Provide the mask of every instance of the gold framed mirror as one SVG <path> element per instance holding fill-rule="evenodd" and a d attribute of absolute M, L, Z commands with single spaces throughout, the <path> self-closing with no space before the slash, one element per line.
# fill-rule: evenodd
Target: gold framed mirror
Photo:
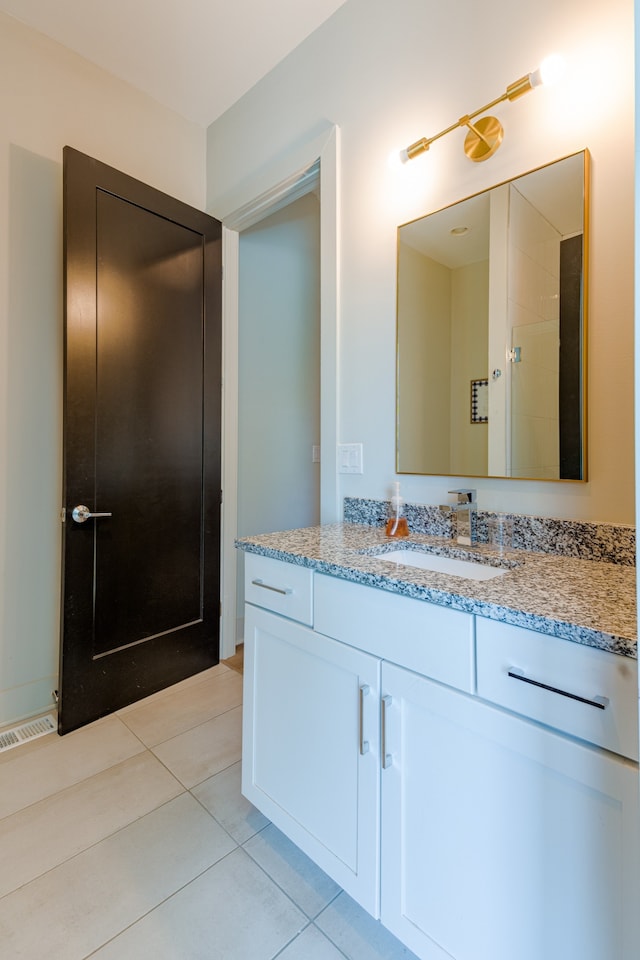
<path fill-rule="evenodd" d="M 397 302 L 396 468 L 398 473 L 449 476 L 586 481 L 586 357 L 589 154 L 585 150 L 539 168 L 398 228 Z M 486 415 L 469 415 L 470 391 L 486 405 Z M 476 385 L 487 380 L 487 393 Z"/>

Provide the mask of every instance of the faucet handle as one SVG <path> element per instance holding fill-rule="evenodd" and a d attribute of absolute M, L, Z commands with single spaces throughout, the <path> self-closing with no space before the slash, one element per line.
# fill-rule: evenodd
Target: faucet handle
<path fill-rule="evenodd" d="M 474 489 L 462 488 L 448 491 L 449 494 L 455 494 L 457 497 L 457 504 L 473 504 L 477 502 L 477 491 Z"/>

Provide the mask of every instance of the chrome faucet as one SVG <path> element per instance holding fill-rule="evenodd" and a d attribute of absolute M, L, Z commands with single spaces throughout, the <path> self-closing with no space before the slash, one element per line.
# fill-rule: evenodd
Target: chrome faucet
<path fill-rule="evenodd" d="M 470 545 L 476 541 L 477 493 L 475 489 L 458 489 L 447 492 L 456 495 L 457 499 L 455 504 L 444 505 L 440 507 L 441 511 L 451 513 L 455 522 L 456 539 L 459 544 Z"/>

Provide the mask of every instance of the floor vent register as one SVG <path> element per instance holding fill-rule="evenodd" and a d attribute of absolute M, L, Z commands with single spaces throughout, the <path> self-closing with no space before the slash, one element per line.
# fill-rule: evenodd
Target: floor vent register
<path fill-rule="evenodd" d="M 0 753 L 34 739 L 56 731 L 57 725 L 55 719 L 52 715 L 39 718 L 0 732 Z"/>

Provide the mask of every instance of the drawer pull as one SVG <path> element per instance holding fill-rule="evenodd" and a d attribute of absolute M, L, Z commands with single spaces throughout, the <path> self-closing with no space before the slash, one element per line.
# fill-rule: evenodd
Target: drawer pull
<path fill-rule="evenodd" d="M 525 676 L 523 672 L 517 668 L 513 667 L 508 670 L 508 676 L 512 678 L 563 696 L 597 708 L 603 710 L 609 705 L 609 698 L 598 696 L 591 699 L 560 689 Z"/>
<path fill-rule="evenodd" d="M 254 579 L 250 582 L 254 585 L 277 593 L 283 595 L 289 595 L 293 593 L 293 590 L 290 588 L 282 588 L 271 585 L 264 582 L 260 579 Z"/>
<path fill-rule="evenodd" d="M 359 749 L 360 755 L 366 755 L 369 751 L 369 742 L 364 739 L 364 699 L 370 692 L 370 688 L 368 684 L 364 684 L 359 687 Z"/>
<path fill-rule="evenodd" d="M 392 766 L 392 755 L 386 753 L 387 741 L 386 729 L 387 725 L 387 711 L 391 705 L 392 701 L 392 697 L 388 695 L 381 698 L 381 754 L 382 768 L 387 769 Z"/>

